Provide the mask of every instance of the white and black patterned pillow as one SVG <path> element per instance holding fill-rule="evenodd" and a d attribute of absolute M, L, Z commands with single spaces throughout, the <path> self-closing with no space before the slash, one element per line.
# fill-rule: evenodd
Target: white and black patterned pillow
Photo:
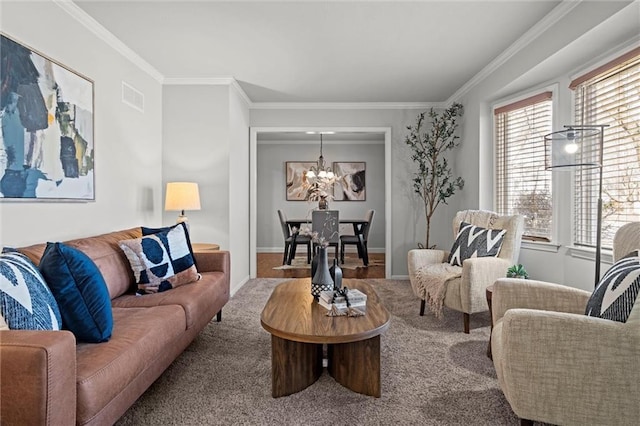
<path fill-rule="evenodd" d="M 585 315 L 621 322 L 626 322 L 634 305 L 640 289 L 640 256 L 637 249 L 621 259 L 617 262 L 607 271 L 598 284 L 588 302 Z"/>
<path fill-rule="evenodd" d="M 30 261 L 28 257 L 16 251 L 8 251 L 0 255 L 0 312 L 10 329 L 35 330 L 59 330 L 62 322 L 60 312 L 55 299 L 45 282 L 37 267 Z"/>
<path fill-rule="evenodd" d="M 450 253 L 449 260 L 450 265 L 461 266 L 464 260 L 475 257 L 494 257 L 498 256 L 504 237 L 506 230 L 494 229 L 488 229 L 472 225 L 465 222 L 461 222 L 460 228 Z"/>
<path fill-rule="evenodd" d="M 138 288 L 137 294 L 143 294 L 161 292 L 189 283 L 196 281 L 200 278 L 187 242 L 187 235 L 183 226 L 175 226 L 160 232 L 134 239 L 120 241 L 119 245 L 124 252 L 131 265 Z"/>

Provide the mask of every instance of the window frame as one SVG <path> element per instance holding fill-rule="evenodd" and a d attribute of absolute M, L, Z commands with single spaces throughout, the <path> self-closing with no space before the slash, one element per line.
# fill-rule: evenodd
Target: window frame
<path fill-rule="evenodd" d="M 570 112 L 571 122 L 577 125 L 600 124 L 602 123 L 575 123 L 576 119 L 576 111 L 577 97 L 581 95 L 576 89 L 583 83 L 608 72 L 609 71 L 631 59 L 636 58 L 640 53 L 640 47 L 636 44 L 617 48 L 598 61 L 587 66 L 581 68 L 569 76 L 570 83 L 566 86 L 570 97 Z M 576 191 L 576 178 L 575 173 L 571 173 L 570 186 L 568 193 L 571 194 L 570 213 L 571 220 L 570 241 L 568 247 L 570 255 L 575 258 L 595 260 L 595 248 L 582 242 L 577 242 L 576 236 L 577 230 L 577 219 L 576 203 L 579 195 Z M 612 263 L 612 248 L 602 246 L 602 262 Z M 604 128 L 606 144 L 606 133 L 608 128 Z"/>
<path fill-rule="evenodd" d="M 492 129 L 491 129 L 493 153 L 492 154 L 493 182 L 492 186 L 493 196 L 492 206 L 494 211 L 498 212 L 498 191 L 497 184 L 498 180 L 497 165 L 498 138 L 496 132 L 496 116 L 495 111 L 499 109 L 528 99 L 547 92 L 551 92 L 551 129 L 555 128 L 558 121 L 559 107 L 559 101 L 558 97 L 559 87 L 558 83 L 541 86 L 506 97 L 500 99 L 494 102 L 490 106 L 491 118 Z M 559 216 L 557 202 L 559 187 L 558 180 L 551 174 L 551 187 L 552 195 L 551 200 L 552 222 L 550 232 L 549 241 L 534 238 L 528 239 L 523 236 L 521 247 L 544 251 L 557 252 L 559 248 L 558 239 L 558 220 Z M 544 141 L 541 137 L 540 145 L 544 145 Z M 544 169 L 544 156 L 542 159 L 542 166 Z M 546 173 L 553 173 L 550 170 Z"/>

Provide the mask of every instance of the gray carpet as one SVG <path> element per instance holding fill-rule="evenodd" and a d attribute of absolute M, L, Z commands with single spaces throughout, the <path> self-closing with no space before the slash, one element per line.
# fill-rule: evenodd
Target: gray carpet
<path fill-rule="evenodd" d="M 446 310 L 442 320 L 435 319 L 432 315 L 418 316 L 419 302 L 413 295 L 408 281 L 386 280 L 368 280 L 376 290 L 391 315 L 391 326 L 381 338 L 382 398 L 375 398 L 356 394 L 337 383 L 325 371 L 317 382 L 300 393 L 277 399 L 271 398 L 270 336 L 260 325 L 261 310 L 272 290 L 282 279 L 259 279 L 250 281 L 239 290 L 224 309 L 222 323 L 211 322 L 194 342 L 123 416 L 117 425 L 269 425 L 385 425 L 397 423 L 404 425 L 515 425 L 519 423 L 499 388 L 491 360 L 486 355 L 490 319 L 488 313 L 471 315 L 472 334 L 463 334 L 461 313 Z"/>

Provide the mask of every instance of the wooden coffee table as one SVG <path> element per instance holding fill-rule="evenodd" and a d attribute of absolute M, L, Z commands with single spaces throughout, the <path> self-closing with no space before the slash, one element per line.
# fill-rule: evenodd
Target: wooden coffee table
<path fill-rule="evenodd" d="M 261 324 L 272 336 L 272 397 L 280 397 L 299 392 L 314 383 L 321 375 L 323 368 L 323 345 L 327 345 L 327 365 L 329 374 L 339 383 L 356 392 L 377 397 L 381 396 L 380 363 L 380 334 L 389 327 L 389 314 L 370 285 L 360 280 L 344 280 L 343 284 L 349 288 L 358 289 L 367 294 L 366 316 L 357 317 L 329 317 L 325 315 L 327 310 L 314 301 L 310 293 L 310 278 L 303 278 L 285 282 L 275 288 L 264 308 L 261 317 Z"/>

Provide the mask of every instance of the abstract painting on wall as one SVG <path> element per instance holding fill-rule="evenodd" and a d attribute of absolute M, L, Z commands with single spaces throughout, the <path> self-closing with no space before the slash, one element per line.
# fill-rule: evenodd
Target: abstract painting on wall
<path fill-rule="evenodd" d="M 307 190 L 303 185 L 306 181 L 306 173 L 312 166 L 316 166 L 317 162 L 285 162 L 286 174 L 286 201 L 303 201 L 307 199 Z"/>
<path fill-rule="evenodd" d="M 336 184 L 334 190 L 334 200 L 339 201 L 366 201 L 366 187 L 365 182 L 366 166 L 366 162 L 333 162 L 333 171 L 342 178 Z"/>
<path fill-rule="evenodd" d="M 95 200 L 94 187 L 93 81 L 0 33 L 0 115 L 2 127 L 0 146 L 0 200 Z"/>

